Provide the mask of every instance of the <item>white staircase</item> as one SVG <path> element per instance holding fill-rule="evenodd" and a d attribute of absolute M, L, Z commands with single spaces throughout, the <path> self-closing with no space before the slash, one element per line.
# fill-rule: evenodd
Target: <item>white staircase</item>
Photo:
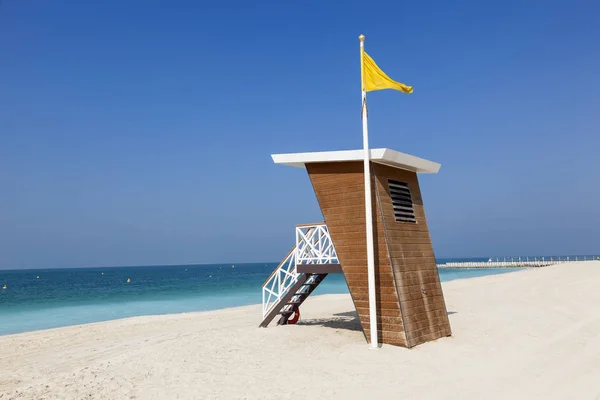
<path fill-rule="evenodd" d="M 262 287 L 262 306 L 263 320 L 260 326 L 265 328 L 277 315 L 281 315 L 278 324 L 287 324 L 289 318 L 297 311 L 299 307 L 326 276 L 327 272 L 320 272 L 318 267 L 314 273 L 298 273 L 298 265 L 317 264 L 338 264 L 338 258 L 326 225 L 322 223 L 318 224 L 298 225 L 296 229 L 296 244 L 265 282 Z"/>

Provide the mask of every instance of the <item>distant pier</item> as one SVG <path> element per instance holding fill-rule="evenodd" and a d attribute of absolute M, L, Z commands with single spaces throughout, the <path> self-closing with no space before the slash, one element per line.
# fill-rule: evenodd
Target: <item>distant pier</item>
<path fill-rule="evenodd" d="M 573 257 L 499 257 L 491 258 L 487 261 L 477 261 L 453 262 L 437 264 L 437 268 L 532 268 L 543 267 L 556 264 L 583 261 L 600 260 L 600 256 L 577 256 Z"/>

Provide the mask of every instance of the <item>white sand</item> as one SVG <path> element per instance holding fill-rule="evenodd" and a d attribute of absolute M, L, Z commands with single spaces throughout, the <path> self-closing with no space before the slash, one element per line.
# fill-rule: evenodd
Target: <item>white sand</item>
<path fill-rule="evenodd" d="M 0 399 L 342 399 L 365 398 L 372 400 L 399 398 L 488 399 L 600 399 L 600 262 L 587 262 L 443 283 L 454 336 L 409 349 L 387 346 L 374 351 L 368 349 L 354 316 L 352 303 L 348 295 L 329 295 L 312 298 L 302 307 L 302 325 L 258 329 L 260 305 L 211 312 L 135 318 L 0 337 Z"/>

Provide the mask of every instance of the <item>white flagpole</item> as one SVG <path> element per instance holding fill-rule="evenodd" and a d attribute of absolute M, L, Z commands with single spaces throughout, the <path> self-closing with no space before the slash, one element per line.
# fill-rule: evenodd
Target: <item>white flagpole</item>
<path fill-rule="evenodd" d="M 371 348 L 378 348 L 378 342 L 376 298 L 375 276 L 374 255 L 373 222 L 372 209 L 371 188 L 370 155 L 368 140 L 367 106 L 366 103 L 366 90 L 364 82 L 364 65 L 363 61 L 364 45 L 365 36 L 360 34 L 359 39 L 360 43 L 361 69 L 362 114 L 363 141 L 364 157 L 365 204 L 366 218 L 366 233 L 367 255 L 369 303 L 369 309 Z"/>

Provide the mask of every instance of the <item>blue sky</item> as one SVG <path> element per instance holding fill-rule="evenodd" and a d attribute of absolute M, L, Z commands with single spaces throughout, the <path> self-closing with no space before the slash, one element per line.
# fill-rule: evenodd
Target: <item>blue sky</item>
<path fill-rule="evenodd" d="M 294 225 L 323 219 L 305 171 L 272 164 L 270 153 L 361 148 L 358 34 L 366 34 L 366 50 L 391 77 L 415 87 L 412 96 L 385 90 L 369 94 L 369 124 L 372 147 L 388 147 L 442 163 L 440 173 L 420 180 L 436 256 L 469 256 L 600 253 L 600 135 L 600 27 L 597 22 L 600 6 L 592 1 L 283 2 L 115 1 L 96 2 L 4 0 L 0 4 L 0 268 L 96 266 L 259 261 L 280 259 L 294 242 Z"/>

